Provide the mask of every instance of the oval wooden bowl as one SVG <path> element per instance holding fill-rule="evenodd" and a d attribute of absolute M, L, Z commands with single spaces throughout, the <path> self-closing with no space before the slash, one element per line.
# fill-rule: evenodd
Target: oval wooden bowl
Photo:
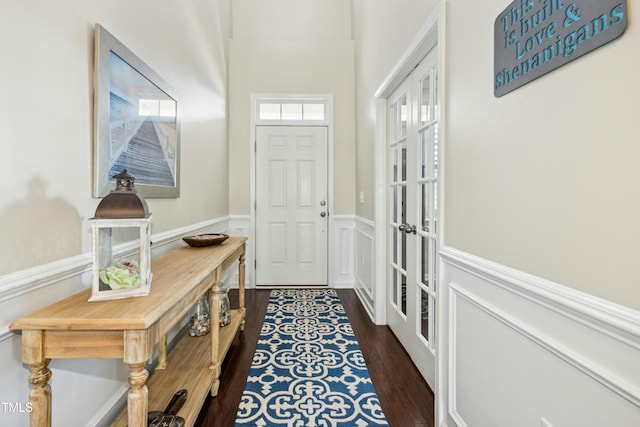
<path fill-rule="evenodd" d="M 189 246 L 196 247 L 202 247 L 221 244 L 230 237 L 225 234 L 216 233 L 214 234 L 203 234 L 185 237 L 182 238 Z"/>

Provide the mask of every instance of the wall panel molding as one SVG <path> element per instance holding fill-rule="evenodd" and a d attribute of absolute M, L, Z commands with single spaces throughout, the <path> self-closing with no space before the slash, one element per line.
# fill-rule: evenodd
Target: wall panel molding
<path fill-rule="evenodd" d="M 443 335 L 440 350 L 439 378 L 446 381 L 445 393 L 439 394 L 437 406 L 447 414 L 446 421 L 448 425 L 540 425 L 543 419 L 551 425 L 632 425 L 640 421 L 640 371 L 636 368 L 640 355 L 640 314 L 636 311 L 575 290 L 451 248 L 443 248 L 442 254 L 444 282 L 441 291 L 441 330 Z"/>
<path fill-rule="evenodd" d="M 330 265 L 329 271 L 330 275 L 330 286 L 336 288 L 353 288 L 355 283 L 355 230 L 356 226 L 355 221 L 355 217 L 351 215 L 334 215 L 332 227 L 332 238 L 329 243 Z"/>
<path fill-rule="evenodd" d="M 370 317 L 375 323 L 376 315 L 376 286 L 374 266 L 375 246 L 375 223 L 365 218 L 360 217 L 356 217 L 355 240 L 355 290 L 362 303 Z"/>
<path fill-rule="evenodd" d="M 245 286 L 247 289 L 251 288 L 255 288 L 255 268 L 254 245 L 251 241 L 251 219 L 250 215 L 230 215 L 228 223 L 228 234 L 232 236 L 243 236 L 248 238 L 245 255 Z M 237 269 L 235 269 L 231 274 L 231 286 L 237 289 L 239 285 L 239 278 Z"/>

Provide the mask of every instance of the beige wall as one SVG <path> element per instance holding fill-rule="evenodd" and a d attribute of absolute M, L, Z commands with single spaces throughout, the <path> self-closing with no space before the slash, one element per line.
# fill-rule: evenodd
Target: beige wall
<path fill-rule="evenodd" d="M 448 0 L 446 28 L 446 112 L 444 230 L 444 244 L 633 308 L 640 308 L 640 265 L 637 261 L 640 245 L 640 193 L 637 188 L 640 181 L 640 169 L 636 164 L 640 154 L 636 125 L 639 114 L 640 85 L 636 76 L 640 61 L 635 51 L 640 40 L 640 11 L 631 7 L 628 28 L 621 38 L 501 98 L 493 97 L 493 22 L 509 2 L 500 1 Z M 373 220 L 373 141 L 375 114 L 373 95 L 438 2 L 405 1 L 395 2 L 353 0 L 353 32 L 356 45 L 356 160 L 356 194 L 363 190 L 366 202 L 356 204 L 356 215 Z"/>
<path fill-rule="evenodd" d="M 230 193 L 229 206 L 231 214 L 246 215 L 250 214 L 250 154 L 251 150 L 250 131 L 250 97 L 252 93 L 332 94 L 334 101 L 334 214 L 354 214 L 355 161 L 354 92 L 354 49 L 350 34 L 350 3 L 342 0 L 331 0 L 320 2 L 309 0 L 233 0 L 233 38 L 230 42 L 229 109 L 230 113 L 229 132 L 230 141 L 229 154 Z"/>
<path fill-rule="evenodd" d="M 178 2 L 170 0 L 56 0 L 0 0 L 0 121 L 2 129 L 0 167 L 0 323 L 0 401 L 24 405 L 29 394 L 28 371 L 21 361 L 20 335 L 6 331 L 9 323 L 87 286 L 87 275 L 73 268 L 91 250 L 88 218 L 93 216 L 98 200 L 91 197 L 94 23 L 100 23 L 175 88 L 180 96 L 182 164 L 181 198 L 175 199 L 148 199 L 153 216 L 152 233 L 159 233 L 228 215 L 227 83 L 226 42 L 230 28 L 230 0 L 186 0 Z M 120 359 L 92 360 L 69 359 L 50 362 L 54 426 L 96 425 L 126 391 L 128 368 Z M 4 411 L 0 415 L 0 424 L 21 427 L 29 426 L 29 413 Z M 40 265 L 59 260 L 64 269 Z M 24 284 L 25 276 L 30 280 L 28 289 Z"/>
<path fill-rule="evenodd" d="M 356 133 L 357 137 L 356 150 L 356 215 L 374 220 L 374 188 L 373 149 L 375 122 L 375 93 L 401 57 L 438 2 L 437 0 L 397 0 L 391 1 L 353 0 L 353 35 L 356 45 Z M 364 202 L 360 203 L 359 192 L 363 192 Z"/>
<path fill-rule="evenodd" d="M 269 40 L 316 40 L 320 39 L 329 40 L 351 40 L 351 24 L 350 1 L 340 0 L 323 0 L 319 2 L 315 0 L 232 0 L 233 6 L 233 19 L 232 37 Z"/>
<path fill-rule="evenodd" d="M 90 247 L 87 219 L 93 215 L 98 200 L 91 197 L 92 163 L 93 55 L 94 23 L 101 24 L 176 89 L 180 96 L 182 164 L 180 199 L 148 199 L 153 216 L 152 231 L 156 233 L 228 214 L 228 187 L 225 41 L 230 28 L 229 1 L 216 2 L 195 0 L 181 2 L 144 0 L 82 1 L 61 0 L 56 2 L 0 0 L 0 47 L 3 65 L 0 69 L 0 115 L 3 125 L 2 179 L 0 183 L 0 275 L 86 252 Z"/>
<path fill-rule="evenodd" d="M 640 87 L 637 78 L 640 56 L 634 54 L 640 42 L 640 9 L 629 7 L 629 26 L 622 37 L 500 98 L 493 97 L 493 21 L 509 3 L 499 0 L 449 0 L 447 29 L 447 98 L 445 194 L 445 244 L 636 309 L 640 309 L 640 262 L 640 193 L 637 186 L 640 181 L 638 130 Z"/>

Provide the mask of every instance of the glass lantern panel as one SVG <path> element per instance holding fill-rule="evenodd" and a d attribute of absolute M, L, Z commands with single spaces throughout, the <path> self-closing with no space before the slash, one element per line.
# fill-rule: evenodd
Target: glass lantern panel
<path fill-rule="evenodd" d="M 100 267 L 99 276 L 99 283 L 100 291 L 123 289 L 130 289 L 138 287 L 143 284 L 143 280 L 140 264 L 140 257 L 137 253 L 113 259 L 111 263 Z"/>
<path fill-rule="evenodd" d="M 149 220 L 107 220 L 94 223 L 94 237 L 97 241 L 94 247 L 95 251 L 94 268 L 94 291 L 97 291 L 105 297 L 115 291 L 123 296 L 130 291 L 142 292 L 138 290 L 144 288 L 148 289 L 150 277 L 149 246 Z M 131 247 L 131 243 L 137 243 L 137 248 L 125 249 L 121 247 Z"/>
<path fill-rule="evenodd" d="M 113 245 L 126 244 L 126 243 L 140 240 L 141 236 L 141 227 L 137 226 L 133 227 L 114 227 L 112 230 L 112 239 Z"/>
<path fill-rule="evenodd" d="M 98 241 L 99 239 L 98 248 L 98 264 L 100 269 L 106 268 L 107 266 L 111 265 L 113 261 L 112 256 L 112 228 L 100 228 L 98 231 Z"/>

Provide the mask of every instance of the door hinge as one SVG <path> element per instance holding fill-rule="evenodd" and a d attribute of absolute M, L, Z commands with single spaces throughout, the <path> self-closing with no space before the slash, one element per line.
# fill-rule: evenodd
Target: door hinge
<path fill-rule="evenodd" d="M 257 152 L 257 141 L 254 141 L 254 152 Z"/>
<path fill-rule="evenodd" d="M 257 269 L 257 260 L 254 260 L 254 269 Z"/>

